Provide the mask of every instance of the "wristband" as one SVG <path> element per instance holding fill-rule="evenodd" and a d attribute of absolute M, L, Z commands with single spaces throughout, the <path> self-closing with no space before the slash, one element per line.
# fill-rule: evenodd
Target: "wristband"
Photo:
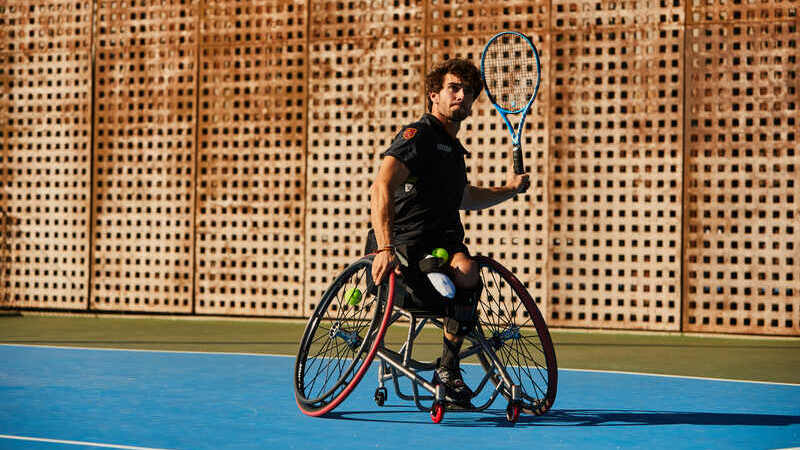
<path fill-rule="evenodd" d="M 383 253 L 381 252 L 388 251 L 393 252 L 394 250 L 394 246 L 390 245 L 388 245 L 381 248 L 376 251 L 376 254 Z"/>

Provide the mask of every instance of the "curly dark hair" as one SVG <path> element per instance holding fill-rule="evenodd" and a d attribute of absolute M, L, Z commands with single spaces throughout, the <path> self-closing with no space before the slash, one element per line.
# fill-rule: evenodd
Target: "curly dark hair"
<path fill-rule="evenodd" d="M 479 69 L 470 61 L 463 59 L 449 59 L 438 64 L 426 75 L 425 84 L 426 88 L 427 110 L 431 112 L 432 102 L 429 94 L 433 92 L 437 93 L 442 91 L 445 75 L 449 73 L 457 76 L 466 84 L 472 88 L 474 100 L 478 98 L 482 90 L 483 86 Z"/>

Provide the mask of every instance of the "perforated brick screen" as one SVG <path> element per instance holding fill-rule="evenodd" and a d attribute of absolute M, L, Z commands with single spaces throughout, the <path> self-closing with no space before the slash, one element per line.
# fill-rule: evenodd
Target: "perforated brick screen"
<path fill-rule="evenodd" d="M 530 291 L 551 326 L 790 335 L 800 335 L 798 208 L 798 4 L 793 1 L 746 2 L 678 0 L 664 2 L 407 0 L 374 2 L 247 0 L 10 1 L 0 4 L 0 261 L 0 307 L 295 317 L 309 315 L 336 274 L 361 255 L 369 223 L 369 189 L 384 151 L 399 130 L 425 113 L 423 76 L 437 62 L 460 56 L 478 63 L 483 46 L 494 33 L 512 28 L 530 34 L 543 62 L 542 88 L 525 125 L 523 150 L 533 185 L 527 193 L 492 209 L 463 213 L 470 251 L 490 255 L 510 268 Z M 484 94 L 458 136 L 469 150 L 468 177 L 473 184 L 497 187 L 509 176 L 511 138 Z"/>
<path fill-rule="evenodd" d="M 197 224 L 196 313 L 272 316 L 299 316 L 303 314 L 303 283 L 306 131 L 305 124 L 307 73 L 305 31 L 306 7 L 281 1 L 261 2 L 208 1 L 202 29 L 203 41 L 200 58 L 199 142 Z"/>
<path fill-rule="evenodd" d="M 0 53 L 41 53 L 46 52 L 75 53 L 87 53 L 91 50 L 92 28 L 92 14 L 93 2 L 89 0 L 5 0 L 0 7 Z"/>
<path fill-rule="evenodd" d="M 88 291 L 89 223 L 91 160 L 91 2 L 79 1 L 6 1 L 0 7 L 0 159 L 0 306 L 58 309 L 86 308 Z"/>
<path fill-rule="evenodd" d="M 683 92 L 681 83 L 683 35 L 681 29 L 649 30 L 610 28 L 594 32 L 572 31 L 554 34 L 552 128 L 550 236 L 550 321 L 555 325 L 570 325 L 678 330 L 680 325 L 681 183 L 681 162 Z"/>
<path fill-rule="evenodd" d="M 688 82 L 686 166 L 686 261 L 684 326 L 686 330 L 742 332 L 765 334 L 797 334 L 800 329 L 800 242 L 798 238 L 800 182 L 798 149 L 799 63 L 797 22 L 703 24 L 689 28 L 689 45 L 687 63 L 692 66 Z M 725 9 L 715 14 L 732 14 L 737 17 L 752 16 L 753 9 Z M 785 9 L 775 7 L 764 11 L 778 15 Z"/>
<path fill-rule="evenodd" d="M 197 2 L 173 0 L 164 2 L 142 1 L 133 2 L 97 1 L 95 47 L 94 184 L 92 254 L 92 309 L 159 312 L 191 312 L 193 306 L 194 200 L 197 82 Z"/>

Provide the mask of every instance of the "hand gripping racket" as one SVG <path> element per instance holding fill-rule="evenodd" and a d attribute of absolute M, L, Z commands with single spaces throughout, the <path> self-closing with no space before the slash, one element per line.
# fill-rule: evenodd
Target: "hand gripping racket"
<path fill-rule="evenodd" d="M 512 31 L 504 31 L 491 38 L 484 48 L 481 59 L 481 75 L 489 99 L 502 117 L 512 137 L 514 170 L 517 175 L 525 172 L 521 147 L 521 137 L 526 116 L 537 94 L 541 79 L 541 66 L 538 52 L 529 38 L 523 34 Z M 521 114 L 520 120 L 515 130 L 508 118 L 508 114 Z"/>

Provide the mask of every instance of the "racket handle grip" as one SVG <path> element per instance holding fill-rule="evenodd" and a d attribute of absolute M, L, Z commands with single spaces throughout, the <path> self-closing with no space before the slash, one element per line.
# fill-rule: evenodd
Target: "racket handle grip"
<path fill-rule="evenodd" d="M 521 174 L 525 173 L 525 168 L 523 162 L 521 147 L 520 145 L 514 145 L 512 153 L 514 170 L 515 174 Z"/>

